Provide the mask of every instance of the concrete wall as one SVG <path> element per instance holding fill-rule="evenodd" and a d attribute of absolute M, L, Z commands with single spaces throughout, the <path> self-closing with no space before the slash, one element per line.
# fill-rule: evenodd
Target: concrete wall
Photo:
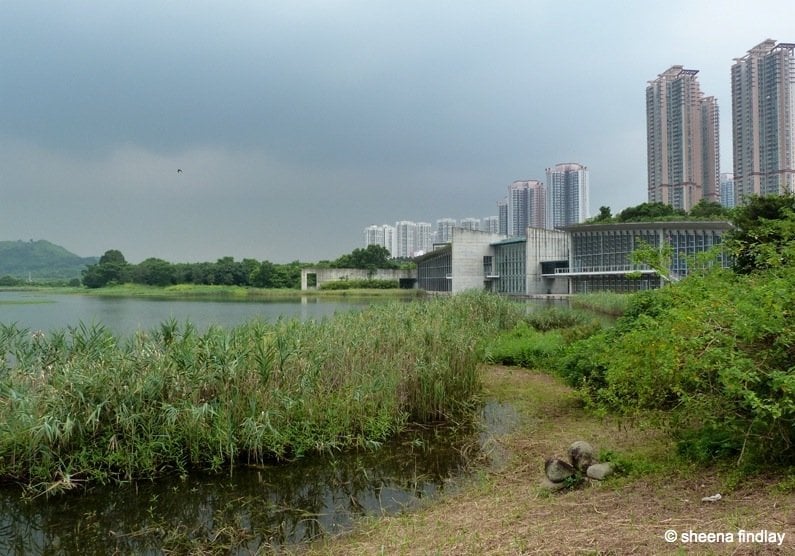
<path fill-rule="evenodd" d="M 464 229 L 456 227 L 452 231 L 452 277 L 451 292 L 457 293 L 472 289 L 483 290 L 485 281 L 483 262 L 483 256 L 494 256 L 494 249 L 490 244 L 506 237 L 499 234 Z"/>
<path fill-rule="evenodd" d="M 385 280 L 416 279 L 416 270 L 403 270 L 377 269 L 372 275 L 370 271 L 363 269 L 345 269 L 323 268 L 303 268 L 301 275 L 301 290 L 308 290 L 307 278 L 309 274 L 316 274 L 316 285 L 313 289 L 318 288 L 324 283 L 332 281 L 345 280 L 364 280 L 368 279 Z"/>
<path fill-rule="evenodd" d="M 527 260 L 526 266 L 527 278 L 526 293 L 530 295 L 537 294 L 564 294 L 569 293 L 568 281 L 567 277 L 553 278 L 543 278 L 541 267 L 541 261 L 569 260 L 570 241 L 569 234 L 563 231 L 537 228 L 527 228 L 527 234 L 526 252 Z"/>

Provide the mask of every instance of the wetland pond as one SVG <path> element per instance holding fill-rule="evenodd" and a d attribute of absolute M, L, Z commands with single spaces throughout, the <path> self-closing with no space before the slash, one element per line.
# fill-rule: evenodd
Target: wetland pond
<path fill-rule="evenodd" d="M 193 474 L 112 486 L 79 487 L 54 496 L 28 496 L 11 484 L 0 488 L 0 553 L 25 555 L 134 553 L 149 554 L 199 552 L 208 547 L 231 554 L 253 554 L 262 546 L 276 549 L 347 530 L 357 517 L 392 514 L 413 506 L 466 478 L 475 461 L 489 461 L 498 466 L 502 456 L 492 438 L 512 428 L 517 418 L 513 407 L 488 401 L 471 426 L 454 429 L 443 426 L 415 428 L 377 448 L 307 457 L 296 461 L 253 467 L 242 465 L 221 475 Z M 381 299 L 341 300 L 310 298 L 272 302 L 255 301 L 159 300 L 135 298 L 109 298 L 29 292 L 0 292 L 0 323 L 35 330 L 63 329 L 80 323 L 101 324 L 119 336 L 154 328 L 169 319 L 192 322 L 199 330 L 211 325 L 232 326 L 254 318 L 273 320 L 280 318 L 316 319 L 333 316 L 337 311 L 359 310 Z"/>

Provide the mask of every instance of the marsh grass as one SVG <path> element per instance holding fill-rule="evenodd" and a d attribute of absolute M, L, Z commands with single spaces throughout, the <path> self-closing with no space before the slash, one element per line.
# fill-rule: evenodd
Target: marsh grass
<path fill-rule="evenodd" d="M 613 316 L 621 316 L 627 308 L 632 297 L 632 294 L 627 294 L 605 291 L 585 294 L 579 294 L 572 296 L 570 303 L 572 307 L 585 309 Z"/>
<path fill-rule="evenodd" d="M 318 321 L 281 320 L 271 323 L 253 321 L 231 329 L 212 327 L 202 334 L 192 325 L 171 321 L 127 339 L 118 339 L 103 327 L 82 325 L 47 334 L 0 325 L 0 478 L 25 483 L 36 492 L 58 492 L 84 483 L 125 481 L 172 472 L 185 473 L 196 468 L 230 472 L 240 463 L 252 464 L 356 446 L 373 447 L 411 423 L 466 419 L 480 394 L 478 367 L 483 359 L 483 341 L 519 322 L 521 307 L 504 299 L 480 293 L 412 303 L 388 303 Z"/>

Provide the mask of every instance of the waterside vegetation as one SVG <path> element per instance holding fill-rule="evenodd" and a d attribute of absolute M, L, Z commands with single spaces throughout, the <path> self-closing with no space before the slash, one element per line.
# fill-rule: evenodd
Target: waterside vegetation
<path fill-rule="evenodd" d="M 484 342 L 500 330 L 512 328 L 522 315 L 522 306 L 494 295 L 476 294 L 412 303 L 385 303 L 320 321 L 251 322 L 230 330 L 212 328 L 202 334 L 190 326 L 168 321 L 156 329 L 121 341 L 101 327 L 80 326 L 47 334 L 0 325 L 0 478 L 21 483 L 36 492 L 56 492 L 82 484 L 117 482 L 200 469 L 233 472 L 235 465 L 294 458 L 315 452 L 376 445 L 408 424 L 469 418 L 480 393 L 479 370 Z"/>

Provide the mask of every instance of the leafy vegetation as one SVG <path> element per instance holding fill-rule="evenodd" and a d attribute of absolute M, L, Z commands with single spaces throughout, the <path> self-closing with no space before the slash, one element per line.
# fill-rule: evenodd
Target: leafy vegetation
<path fill-rule="evenodd" d="M 473 294 L 413 303 L 389 303 L 319 321 L 252 322 L 230 330 L 212 328 L 202 334 L 191 326 L 170 322 L 122 342 L 103 328 L 81 326 L 46 334 L 0 324 L 0 478 L 25 482 L 32 488 L 54 492 L 85 482 L 121 481 L 196 468 L 231 471 L 238 463 L 255 463 L 353 446 L 374 446 L 411 422 L 423 423 L 443 419 L 465 419 L 480 393 L 478 366 L 483 359 L 482 342 L 504 329 L 511 329 L 521 316 L 522 306 L 494 295 Z"/>
<path fill-rule="evenodd" d="M 795 218 L 791 197 L 753 199 L 734 213 L 738 230 L 729 241 L 740 274 L 714 267 L 660 290 L 635 294 L 618 325 L 568 346 L 557 365 L 567 382 L 580 388 L 595 406 L 636 418 L 653 416 L 668 425 L 679 440 L 682 453 L 703 460 L 733 457 L 740 461 L 788 464 L 795 462 L 795 315 L 795 267 L 792 263 L 795 252 Z"/>
<path fill-rule="evenodd" d="M 588 220 L 588 224 L 601 223 L 640 222 L 686 220 L 700 220 L 729 219 L 730 211 L 718 203 L 702 199 L 689 212 L 674 208 L 670 205 L 659 202 L 645 202 L 633 207 L 628 207 L 616 215 L 612 214 L 610 207 L 604 206 L 600 207 L 599 214 Z"/>
<path fill-rule="evenodd" d="M 339 280 L 327 282 L 321 285 L 320 290 L 339 290 L 362 289 L 396 289 L 400 287 L 399 280 L 364 279 L 359 280 L 355 279 L 351 280 Z"/>
<path fill-rule="evenodd" d="M 596 409 L 630 418 L 664 424 L 678 442 L 680 454 L 703 462 L 731 458 L 742 464 L 794 465 L 795 461 L 795 312 L 795 203 L 792 196 L 754 198 L 732 213 L 736 228 L 725 242 L 735 260 L 735 271 L 706 265 L 688 277 L 657 290 L 640 292 L 624 298 L 628 302 L 615 325 L 604 329 L 540 314 L 533 325 L 526 319 L 491 343 L 487 351 L 490 360 L 555 370 Z M 666 257 L 655 250 L 640 251 L 634 255 L 639 258 Z M 544 324 L 546 318 L 562 326 Z M 588 300 L 574 299 L 579 305 Z"/>

